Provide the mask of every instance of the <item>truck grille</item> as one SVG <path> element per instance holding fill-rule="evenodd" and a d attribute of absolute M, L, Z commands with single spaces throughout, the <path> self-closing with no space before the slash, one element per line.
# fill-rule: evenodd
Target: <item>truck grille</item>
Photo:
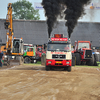
<path fill-rule="evenodd" d="M 85 58 L 92 58 L 92 50 L 86 50 L 85 53 Z"/>
<path fill-rule="evenodd" d="M 60 55 L 54 54 L 53 53 L 52 58 L 63 59 L 67 58 L 66 57 L 66 55 Z"/>

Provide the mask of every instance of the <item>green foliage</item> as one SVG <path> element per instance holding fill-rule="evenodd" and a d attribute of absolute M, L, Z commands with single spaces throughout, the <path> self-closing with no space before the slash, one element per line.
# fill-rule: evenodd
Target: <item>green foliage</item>
<path fill-rule="evenodd" d="M 26 19 L 33 20 L 39 20 L 40 19 L 39 10 L 35 10 L 32 6 L 32 5 L 33 4 L 28 1 L 24 0 L 20 0 L 14 3 L 12 3 L 13 15 L 12 13 L 13 19 L 25 19 L 28 20 Z"/>

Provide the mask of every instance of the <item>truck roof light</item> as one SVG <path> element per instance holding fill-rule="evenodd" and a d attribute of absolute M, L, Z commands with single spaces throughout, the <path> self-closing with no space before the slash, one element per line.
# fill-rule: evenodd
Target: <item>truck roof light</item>
<path fill-rule="evenodd" d="M 54 38 L 63 38 L 63 34 L 54 34 Z"/>

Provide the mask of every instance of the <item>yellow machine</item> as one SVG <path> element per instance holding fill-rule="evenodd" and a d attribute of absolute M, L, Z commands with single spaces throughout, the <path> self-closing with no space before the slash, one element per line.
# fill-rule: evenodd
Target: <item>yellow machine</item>
<path fill-rule="evenodd" d="M 16 62 L 20 62 L 15 64 L 21 64 L 22 61 L 21 61 L 23 58 L 23 39 L 21 38 L 13 38 L 14 33 L 13 32 L 13 27 L 12 12 L 12 5 L 13 4 L 9 3 L 7 9 L 8 7 L 8 12 L 6 18 L 6 20 L 4 24 L 7 34 L 6 37 L 7 35 L 6 40 L 6 49 L 5 47 L 6 50 L 5 55 L 7 56 L 7 60 L 11 66 L 12 62 L 11 64 L 12 61 L 14 65 L 14 60 Z"/>
<path fill-rule="evenodd" d="M 0 50 L 4 52 L 5 53 L 6 52 L 5 47 L 5 45 L 4 45 L 0 47 Z"/>

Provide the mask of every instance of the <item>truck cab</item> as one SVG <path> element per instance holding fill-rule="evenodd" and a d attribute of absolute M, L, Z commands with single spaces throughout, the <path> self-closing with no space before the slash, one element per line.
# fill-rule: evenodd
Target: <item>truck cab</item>
<path fill-rule="evenodd" d="M 23 55 L 23 39 L 21 38 L 14 38 L 13 41 L 12 53 L 19 53 L 19 55 Z"/>
<path fill-rule="evenodd" d="M 27 47 L 26 53 L 25 51 L 23 56 L 24 58 L 24 63 L 29 63 L 33 62 L 36 63 L 37 62 L 36 55 L 36 46 L 32 46 L 34 47 Z"/>
<path fill-rule="evenodd" d="M 41 60 L 42 53 L 46 53 L 43 47 L 43 45 L 36 45 L 36 56 L 38 61 L 42 61 Z"/>
<path fill-rule="evenodd" d="M 51 36 L 51 38 L 48 42 L 47 45 L 46 58 L 46 62 L 45 66 L 46 70 L 49 70 L 54 67 L 55 68 L 59 67 L 60 68 L 64 68 L 66 70 L 71 71 L 72 56 L 71 53 L 71 41 L 67 38 L 65 38 L 63 34 L 54 34 L 52 38 Z"/>

